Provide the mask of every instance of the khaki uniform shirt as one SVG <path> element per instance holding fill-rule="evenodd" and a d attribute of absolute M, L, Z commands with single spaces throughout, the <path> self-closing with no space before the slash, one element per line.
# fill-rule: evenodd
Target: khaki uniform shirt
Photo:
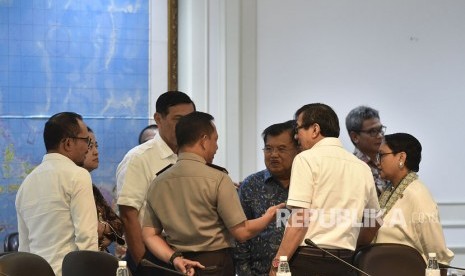
<path fill-rule="evenodd" d="M 167 242 L 177 251 L 186 252 L 211 251 L 232 247 L 232 237 L 227 229 L 242 223 L 246 218 L 241 206 L 235 186 L 226 172 L 207 164 L 203 158 L 193 153 L 180 153 L 177 163 L 157 176 L 150 186 L 147 196 L 146 212 L 143 225 L 164 230 Z"/>

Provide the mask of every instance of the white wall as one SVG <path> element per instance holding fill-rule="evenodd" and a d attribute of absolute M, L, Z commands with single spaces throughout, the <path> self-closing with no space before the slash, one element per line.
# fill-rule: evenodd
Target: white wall
<path fill-rule="evenodd" d="M 258 101 L 257 124 L 259 131 L 272 123 L 291 118 L 295 110 L 304 104 L 314 102 L 323 102 L 333 107 L 339 116 L 341 125 L 341 137 L 347 149 L 353 149 L 345 129 L 344 119 L 349 110 L 360 104 L 369 105 L 379 110 L 383 124 L 387 126 L 387 133 L 408 132 L 417 137 L 423 145 L 423 156 L 419 174 L 439 203 L 449 246 L 462 254 L 465 244 L 465 220 L 462 215 L 465 208 L 465 186 L 461 182 L 465 161 L 465 147 L 461 146 L 465 137 L 465 129 L 461 123 L 464 117 L 465 89 L 465 1 L 405 0 L 378 1 L 364 0 L 338 1 L 324 0 L 259 0 L 257 7 L 257 94 Z M 455 260 L 465 264 L 463 256 Z"/>
<path fill-rule="evenodd" d="M 221 149 L 219 163 L 231 170 L 233 179 L 239 180 L 251 173 L 263 168 L 261 131 L 270 124 L 290 119 L 297 108 L 310 102 L 323 102 L 332 106 L 340 117 L 341 138 L 348 149 L 353 149 L 345 129 L 344 118 L 351 108 L 364 103 L 378 109 L 388 133 L 407 132 L 416 136 L 423 145 L 423 158 L 420 168 L 420 175 L 439 203 L 448 245 L 458 254 L 465 253 L 465 188 L 461 181 L 461 172 L 464 168 L 465 150 L 461 144 L 465 135 L 465 129 L 461 123 L 464 117 L 465 89 L 465 1 L 459 0 L 397 0 L 383 1 L 361 0 L 199 0 L 191 10 L 192 32 L 200 32 L 189 38 L 190 47 L 197 50 L 184 57 L 189 63 L 190 75 L 194 80 L 199 75 L 201 81 L 189 87 L 194 95 L 202 95 L 205 111 L 214 113 L 221 120 L 216 124 L 226 124 L 220 128 Z M 452 264 L 465 266 L 465 256 L 459 255 Z M 208 48 L 195 48 L 204 44 Z M 184 0 L 179 5 L 192 1 Z"/>
<path fill-rule="evenodd" d="M 149 78 L 149 108 L 148 117 L 151 118 L 150 123 L 154 123 L 153 116 L 155 112 L 156 99 L 163 93 L 167 91 L 168 76 L 167 69 L 167 47 L 168 43 L 167 22 L 167 0 L 149 0 L 150 12 L 149 20 L 150 24 L 149 33 Z"/>
<path fill-rule="evenodd" d="M 367 104 L 376 108 L 381 112 L 381 120 L 387 127 L 387 133 L 408 132 L 417 137 L 424 147 L 424 156 L 421 166 L 420 175 L 439 200 L 464 201 L 465 187 L 457 180 L 461 179 L 461 170 L 465 161 L 465 148 L 460 146 L 465 136 L 465 129 L 459 123 L 465 114 L 462 106 L 465 102 L 465 16 L 465 1 L 437 1 L 433 0 L 403 1 L 368 1 L 363 0 L 341 1 L 296 1 L 265 0 L 258 2 L 258 82 L 259 114 L 257 118 L 260 130 L 271 123 L 289 118 L 295 110 L 303 104 L 313 102 L 323 102 L 333 106 L 340 118 L 343 138 L 347 147 L 352 148 L 345 129 L 344 118 L 350 109 L 361 104 Z"/>

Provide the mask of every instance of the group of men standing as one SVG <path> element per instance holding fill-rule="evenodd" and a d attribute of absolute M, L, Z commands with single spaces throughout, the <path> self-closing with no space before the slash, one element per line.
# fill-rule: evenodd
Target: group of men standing
<path fill-rule="evenodd" d="M 196 111 L 194 102 L 183 92 L 166 92 L 157 99 L 154 118 L 158 128 L 158 135 L 128 152 L 117 168 L 117 202 L 125 230 L 125 236 L 128 249 L 126 256 L 133 276 L 154 274 L 154 268 L 144 266 L 143 259 L 191 275 L 196 271 L 206 275 L 275 275 L 278 256 L 288 256 L 294 275 L 354 275 L 351 269 L 305 244 L 304 239 L 310 239 L 317 245 L 345 259 L 351 259 L 361 229 L 352 223 L 362 223 L 365 208 L 379 210 L 377 192 L 383 188 L 383 182 L 374 182 L 375 166 L 369 167 L 377 152 L 376 145 L 381 142 L 384 131 L 376 111 L 366 107 L 360 107 L 348 115 L 346 122 L 350 137 L 356 148 L 356 156 L 344 149 L 339 138 L 340 131 L 338 117 L 332 108 L 320 103 L 304 105 L 294 114 L 294 120 L 272 125 L 263 131 L 265 169 L 248 177 L 242 182 L 238 191 L 225 169 L 212 164 L 217 148 L 218 133 L 212 115 Z M 89 137 L 81 117 L 72 115 L 72 129 L 49 128 L 55 116 L 71 116 L 72 112 L 53 116 L 47 123 L 43 134 L 47 152 L 42 164 L 28 176 L 18 192 L 17 203 L 20 239 L 20 249 L 42 255 L 53 264 L 58 276 L 64 253 L 53 257 L 36 238 L 44 233 L 33 234 L 28 230 L 40 224 L 34 209 L 38 200 L 48 201 L 46 194 L 31 202 L 32 182 L 47 182 L 42 177 L 46 175 L 57 206 L 63 205 L 61 210 L 46 220 L 65 219 L 71 222 L 66 233 L 57 245 L 65 251 L 97 248 L 97 231 L 90 221 L 96 222 L 95 212 L 79 213 L 77 208 L 90 202 L 74 201 L 92 192 L 90 177 L 87 171 L 79 169 L 81 154 L 85 145 L 80 143 Z M 348 210 L 354 214 L 355 221 L 329 226 L 323 222 L 331 219 L 333 209 Z M 72 172 L 72 180 L 52 179 L 57 169 L 64 171 L 55 175 Z M 287 225 L 280 224 L 278 217 L 286 213 Z M 49 160 L 60 153 L 62 162 Z M 165 270 L 157 270 L 158 275 L 171 275 Z M 68 163 L 72 170 L 60 168 Z M 309 215 L 312 210 L 321 211 Z M 49 131 L 56 137 L 50 138 Z M 71 183 L 63 188 L 63 183 Z"/>
<path fill-rule="evenodd" d="M 127 235 L 136 237 L 139 246 L 132 247 L 128 240 L 129 256 L 134 260 L 132 269 L 139 276 L 154 270 L 140 266 L 142 258 L 191 274 L 196 270 L 206 275 L 273 275 L 276 270 L 278 256 L 285 255 L 289 258 L 295 275 L 321 274 L 330 275 L 353 275 L 353 271 L 345 265 L 325 256 L 318 249 L 307 246 L 303 240 L 307 239 L 349 261 L 356 246 L 360 228 L 353 226 L 362 222 L 365 209 L 379 210 L 376 188 L 370 167 L 356 156 L 344 149 L 339 138 L 340 130 L 337 114 L 326 104 L 309 104 L 302 107 L 295 113 L 294 120 L 272 125 L 263 131 L 265 169 L 248 177 L 241 183 L 238 194 L 225 169 L 212 164 L 217 148 L 218 133 L 211 115 L 196 111 L 193 102 L 183 115 L 178 114 L 177 126 L 172 128 L 171 152 L 163 157 L 174 156 L 175 162 L 165 162 L 166 167 L 162 166 L 155 167 L 156 162 L 141 162 L 145 156 L 156 156 L 148 151 L 161 149 L 152 145 L 156 143 L 168 144 L 161 121 L 156 118 L 160 115 L 158 101 L 155 120 L 161 129 L 159 137 L 131 150 L 118 167 L 118 204 L 121 210 L 128 209 L 137 214 L 141 220 L 129 219 L 122 213 Z M 360 126 L 353 130 L 348 128 L 349 134 L 357 149 L 361 151 L 360 143 L 369 144 L 368 139 L 373 139 L 372 144 L 380 144 L 384 133 L 377 112 L 368 125 L 363 125 L 369 116 L 365 113 Z M 312 221 L 303 219 L 310 210 L 323 210 L 317 214 L 321 221 L 330 218 L 332 209 L 347 210 L 355 214 L 355 221 L 341 225 L 324 226 L 312 215 Z M 124 193 L 131 190 L 138 184 L 139 204 L 130 206 L 127 199 L 133 193 Z M 135 174 L 146 177 L 135 184 L 127 172 L 133 166 Z M 287 226 L 275 218 L 284 214 L 289 220 Z M 178 108 L 174 105 L 167 108 L 166 116 Z M 367 159 L 376 155 L 376 151 L 366 153 Z M 161 96 L 159 100 L 173 95 L 169 93 Z M 138 168 L 145 168 L 146 173 L 138 172 Z M 283 203 L 287 201 L 287 209 L 282 209 Z M 160 270 L 159 274 L 170 275 Z"/>

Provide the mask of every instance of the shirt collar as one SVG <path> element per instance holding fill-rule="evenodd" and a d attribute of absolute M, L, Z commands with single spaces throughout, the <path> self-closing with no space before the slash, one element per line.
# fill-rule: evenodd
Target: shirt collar
<path fill-rule="evenodd" d="M 325 146 L 332 146 L 343 147 L 342 143 L 339 138 L 331 137 L 326 137 L 316 143 L 312 148 L 314 147 Z"/>
<path fill-rule="evenodd" d="M 374 164 L 368 155 L 367 155 L 361 151 L 360 150 L 359 148 L 355 147 L 354 151 L 354 155 L 358 158 L 366 163 L 372 163 Z"/>
<path fill-rule="evenodd" d="M 174 155 L 175 156 L 176 156 L 176 152 L 175 154 L 172 150 L 162 138 L 161 136 L 157 134 L 152 140 L 153 142 L 157 144 L 160 151 L 160 157 L 163 159 L 168 158 Z"/>
<path fill-rule="evenodd" d="M 183 160 L 188 160 L 200 162 L 204 164 L 206 164 L 206 160 L 202 157 L 194 153 L 188 152 L 183 152 L 178 154 L 178 161 Z"/>
<path fill-rule="evenodd" d="M 273 178 L 273 177 L 268 169 L 265 169 L 264 172 L 263 176 L 264 180 L 265 183 L 269 183 Z"/>
<path fill-rule="evenodd" d="M 44 161 L 58 160 L 64 162 L 72 163 L 76 165 L 70 158 L 62 154 L 58 153 L 48 153 L 44 155 L 43 160 Z"/>

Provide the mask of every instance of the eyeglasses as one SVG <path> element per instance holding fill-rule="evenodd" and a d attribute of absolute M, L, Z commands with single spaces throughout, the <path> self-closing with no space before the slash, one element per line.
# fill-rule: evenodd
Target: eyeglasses
<path fill-rule="evenodd" d="M 376 155 L 376 160 L 378 164 L 379 164 L 381 160 L 385 155 L 392 154 L 397 154 L 397 152 L 393 152 L 381 153 L 379 151 Z"/>
<path fill-rule="evenodd" d="M 272 147 L 266 147 L 261 150 L 263 150 L 265 154 L 270 155 L 274 153 L 275 151 L 279 154 L 281 155 L 285 153 L 287 153 L 293 150 L 294 149 L 290 149 L 283 147 L 274 148 Z"/>
<path fill-rule="evenodd" d="M 305 127 L 306 126 L 300 125 L 302 126 L 295 125 L 294 131 L 296 135 L 297 133 L 298 135 L 299 130 Z"/>
<path fill-rule="evenodd" d="M 301 125 L 299 126 L 296 122 L 294 130 L 296 135 L 297 133 L 298 135 L 299 130 L 308 127 L 305 125 Z M 308 126 L 312 125 L 313 124 L 309 124 Z"/>
<path fill-rule="evenodd" d="M 380 126 L 382 127 L 373 128 L 366 130 L 359 130 L 359 132 L 370 134 L 368 135 L 372 137 L 376 137 L 380 134 L 382 136 L 383 136 L 386 130 L 386 126 Z"/>
<path fill-rule="evenodd" d="M 88 146 L 90 151 L 91 150 L 94 148 L 98 149 L 98 143 L 96 141 L 94 142 L 91 141 L 90 145 Z"/>
<path fill-rule="evenodd" d="M 92 140 L 90 137 L 70 137 L 68 138 L 76 139 L 85 140 L 87 144 L 88 147 L 90 147 Z"/>

